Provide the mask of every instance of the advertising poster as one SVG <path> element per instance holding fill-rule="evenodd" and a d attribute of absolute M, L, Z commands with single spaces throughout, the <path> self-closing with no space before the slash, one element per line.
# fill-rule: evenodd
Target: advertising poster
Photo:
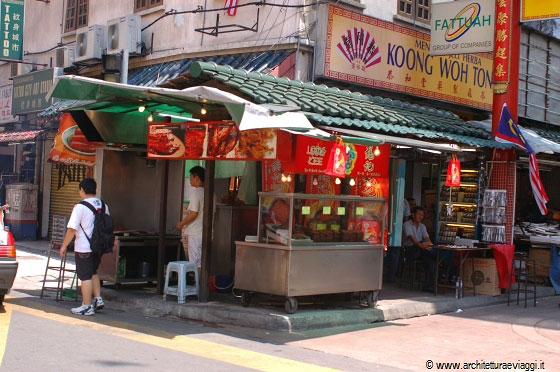
<path fill-rule="evenodd" d="M 290 160 L 291 151 L 279 152 L 277 148 L 291 148 L 291 135 L 275 129 L 259 129 L 240 131 L 234 121 L 211 121 L 213 122 L 190 123 L 153 123 L 149 125 L 147 147 L 148 145 L 148 158 L 152 159 L 193 160 L 254 160 L 277 159 Z"/>
<path fill-rule="evenodd" d="M 12 84 L 0 86 L 0 124 L 12 122 L 17 121 L 17 117 L 11 114 L 12 98 Z"/>
<path fill-rule="evenodd" d="M 282 179 L 283 170 L 282 167 L 282 162 L 279 160 L 263 160 L 262 163 L 262 188 L 264 192 L 273 192 L 290 193 L 294 191 L 294 186 L 295 178 L 292 174 L 292 178 L 291 182 L 283 182 Z"/>
<path fill-rule="evenodd" d="M 104 144 L 97 142 L 89 142 L 69 113 L 64 113 L 61 119 L 60 125 L 51 150 L 49 156 L 49 161 L 54 163 L 75 164 L 80 164 L 88 166 L 93 166 L 95 162 L 95 154 L 96 148 Z"/>
<path fill-rule="evenodd" d="M 333 6 L 329 7 L 324 70 L 324 76 L 337 80 L 380 89 L 395 91 L 417 96 L 488 110 L 492 108 L 492 82 L 493 58 L 491 53 L 467 54 L 455 54 L 443 56 L 435 56 L 430 53 L 430 34 Z"/>

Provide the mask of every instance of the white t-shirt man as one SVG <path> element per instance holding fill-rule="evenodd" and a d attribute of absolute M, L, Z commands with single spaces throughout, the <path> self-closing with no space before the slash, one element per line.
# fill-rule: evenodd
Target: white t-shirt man
<path fill-rule="evenodd" d="M 188 260 L 195 263 L 199 269 L 201 266 L 202 244 L 203 222 L 204 192 L 204 187 L 194 187 L 190 196 L 188 211 L 197 213 L 195 220 L 194 220 L 183 228 L 182 234 L 187 236 L 187 240 Z"/>
<path fill-rule="evenodd" d="M 94 226 L 94 213 L 86 206 L 78 203 L 74 207 L 72 213 L 68 222 L 67 227 L 75 230 L 74 252 L 87 253 L 91 252 L 90 245 L 87 237 L 91 238 Z M 100 199 L 96 198 L 87 198 L 82 201 L 90 203 L 95 209 L 101 209 L 102 204 Z M 110 215 L 109 208 L 107 204 L 105 204 L 105 212 Z"/>

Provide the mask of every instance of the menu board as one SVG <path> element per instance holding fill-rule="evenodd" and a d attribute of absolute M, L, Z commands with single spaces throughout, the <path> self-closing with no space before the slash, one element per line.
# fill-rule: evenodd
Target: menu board
<path fill-rule="evenodd" d="M 234 121 L 211 121 L 198 123 L 155 123 L 149 124 L 147 146 L 149 159 L 203 160 L 253 160 L 278 159 L 289 160 L 291 156 L 291 151 L 278 152 L 278 148 L 291 148 L 291 135 L 271 128 L 240 131 Z"/>

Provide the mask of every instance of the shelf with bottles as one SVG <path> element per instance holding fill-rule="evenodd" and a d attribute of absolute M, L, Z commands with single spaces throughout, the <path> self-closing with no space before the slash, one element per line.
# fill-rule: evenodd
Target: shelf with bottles
<path fill-rule="evenodd" d="M 437 242 L 441 244 L 454 244 L 457 237 L 465 239 L 475 239 L 475 226 L 467 224 L 453 224 L 444 224 L 440 227 L 439 232 L 437 238 Z"/>
<path fill-rule="evenodd" d="M 447 215 L 447 208 L 441 208 L 439 218 L 439 223 L 456 223 L 469 224 L 474 226 L 476 215 L 476 204 L 466 206 L 464 205 L 459 206 L 455 203 L 451 215 Z"/>

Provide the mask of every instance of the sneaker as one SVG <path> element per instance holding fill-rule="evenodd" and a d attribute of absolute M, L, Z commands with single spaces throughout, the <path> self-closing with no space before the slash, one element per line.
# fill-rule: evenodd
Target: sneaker
<path fill-rule="evenodd" d="M 83 303 L 82 304 L 80 307 L 72 308 L 71 311 L 73 314 L 90 316 L 95 314 L 95 311 L 93 306 L 91 305 L 87 305 Z"/>
<path fill-rule="evenodd" d="M 96 311 L 100 310 L 104 308 L 104 302 L 102 298 L 100 297 L 94 299 L 94 304 L 93 306 L 95 311 Z"/>

